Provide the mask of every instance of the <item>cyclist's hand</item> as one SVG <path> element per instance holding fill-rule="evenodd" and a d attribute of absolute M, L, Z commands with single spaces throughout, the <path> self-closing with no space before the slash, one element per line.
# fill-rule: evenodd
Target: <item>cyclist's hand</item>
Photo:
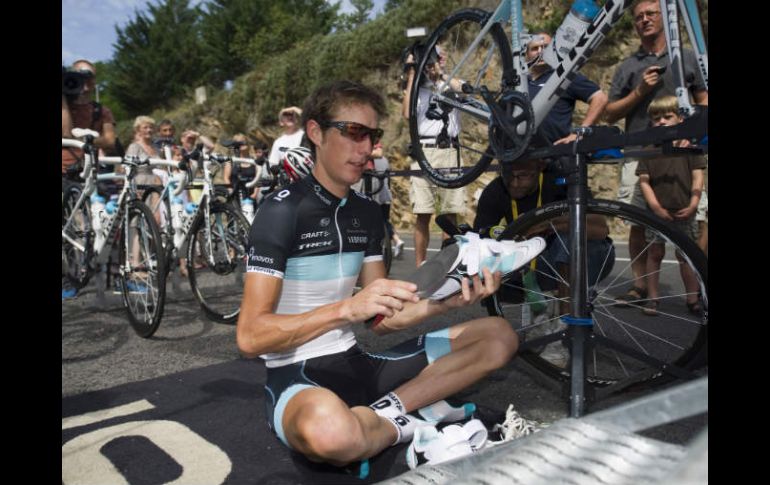
<path fill-rule="evenodd" d="M 390 318 L 403 308 L 405 302 L 418 302 L 419 298 L 416 293 L 417 287 L 414 283 L 404 281 L 381 278 L 372 282 L 352 297 L 343 302 L 342 314 L 344 319 L 350 322 L 363 322 L 377 315 L 383 315 Z"/>
<path fill-rule="evenodd" d="M 638 87 L 639 93 L 643 96 L 649 93 L 662 79 L 658 66 L 650 66 L 644 71 L 642 79 Z"/>
<path fill-rule="evenodd" d="M 498 290 L 501 284 L 502 274 L 498 271 L 492 274 L 488 268 L 482 268 L 484 278 L 482 282 L 478 274 L 472 276 L 472 288 L 468 279 L 464 278 L 462 282 L 462 291 L 458 294 L 443 301 L 444 305 L 450 308 L 456 308 L 475 304 L 482 299 L 492 295 Z"/>

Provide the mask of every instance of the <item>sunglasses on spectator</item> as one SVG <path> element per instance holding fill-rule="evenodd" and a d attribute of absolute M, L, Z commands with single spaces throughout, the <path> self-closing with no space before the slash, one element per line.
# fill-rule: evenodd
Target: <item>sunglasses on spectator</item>
<path fill-rule="evenodd" d="M 364 140 L 367 135 L 370 139 L 373 146 L 378 143 L 385 132 L 379 128 L 371 128 L 356 122 L 340 121 L 330 121 L 328 122 L 322 122 L 318 124 L 324 129 L 332 127 L 338 129 L 342 135 L 356 142 Z"/>

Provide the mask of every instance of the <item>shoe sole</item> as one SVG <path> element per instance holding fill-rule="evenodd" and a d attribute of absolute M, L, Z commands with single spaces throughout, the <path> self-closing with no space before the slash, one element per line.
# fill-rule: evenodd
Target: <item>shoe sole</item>
<path fill-rule="evenodd" d="M 404 279 L 417 285 L 417 293 L 420 298 L 425 298 L 431 295 L 443 285 L 448 273 L 451 269 L 455 262 L 459 253 L 459 247 L 456 243 L 445 248 L 432 258 L 428 260 L 413 273 Z"/>

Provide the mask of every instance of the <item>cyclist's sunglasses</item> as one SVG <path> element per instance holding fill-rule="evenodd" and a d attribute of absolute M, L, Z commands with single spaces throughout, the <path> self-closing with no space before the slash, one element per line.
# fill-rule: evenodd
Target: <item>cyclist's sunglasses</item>
<path fill-rule="evenodd" d="M 379 142 L 385 131 L 379 128 L 371 128 L 356 122 L 340 121 L 319 122 L 319 124 L 323 129 L 333 127 L 339 130 L 342 135 L 357 142 L 363 141 L 365 137 L 369 136 L 373 146 L 374 145 Z"/>

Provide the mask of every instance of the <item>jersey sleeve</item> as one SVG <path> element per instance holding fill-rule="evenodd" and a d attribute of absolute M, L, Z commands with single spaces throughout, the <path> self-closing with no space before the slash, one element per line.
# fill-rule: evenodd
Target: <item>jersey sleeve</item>
<path fill-rule="evenodd" d="M 249 244 L 247 262 L 247 272 L 254 272 L 268 275 L 283 279 L 287 261 L 294 243 L 296 222 L 296 212 L 291 201 L 278 199 L 271 197 L 262 202 L 256 213 L 249 235 Z"/>

